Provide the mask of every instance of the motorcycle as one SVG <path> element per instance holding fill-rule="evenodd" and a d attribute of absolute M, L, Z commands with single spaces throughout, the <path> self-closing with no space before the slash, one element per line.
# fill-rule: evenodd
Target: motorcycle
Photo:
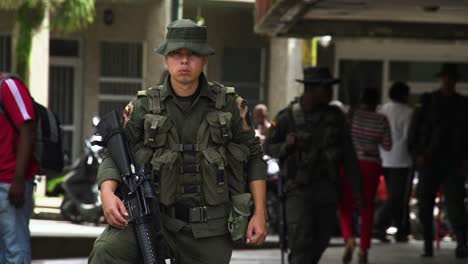
<path fill-rule="evenodd" d="M 63 200 L 60 207 L 61 213 L 65 220 L 75 223 L 82 223 L 84 222 L 93 223 L 97 225 L 103 221 L 103 214 L 98 187 L 96 180 L 97 172 L 99 165 L 102 161 L 103 155 L 103 148 L 99 146 L 93 146 L 90 142 L 98 140 L 98 136 L 94 135 L 85 140 L 84 153 L 74 163 L 69 171 L 65 175 L 61 187 L 63 190 Z M 98 120 L 93 120 L 94 125 L 98 123 Z"/>

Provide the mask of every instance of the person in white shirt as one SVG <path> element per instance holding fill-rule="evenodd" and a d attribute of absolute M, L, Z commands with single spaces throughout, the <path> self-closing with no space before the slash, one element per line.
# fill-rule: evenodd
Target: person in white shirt
<path fill-rule="evenodd" d="M 408 135 L 413 109 L 408 105 L 408 101 L 410 90 L 409 86 L 403 82 L 395 82 L 391 87 L 389 91 L 389 96 L 391 101 L 383 105 L 380 112 L 386 116 L 390 124 L 393 145 L 391 150 L 387 151 L 380 148 L 380 152 L 386 185 L 388 193 L 388 199 L 377 213 L 374 229 L 374 236 L 384 242 L 388 242 L 386 235 L 386 229 L 393 223 L 398 231 L 395 237 L 396 242 L 405 242 L 408 240 L 409 228 L 409 215 L 408 211 L 409 193 L 412 178 L 410 174 L 410 168 L 412 164 L 412 160 L 408 148 Z"/>

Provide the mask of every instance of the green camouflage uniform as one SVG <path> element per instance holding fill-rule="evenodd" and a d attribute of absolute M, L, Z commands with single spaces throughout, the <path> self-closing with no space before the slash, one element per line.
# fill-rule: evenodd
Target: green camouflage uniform
<path fill-rule="evenodd" d="M 178 264 L 191 263 L 229 263 L 233 243 L 228 228 L 228 219 L 232 213 L 232 207 L 241 208 L 248 214 L 250 199 L 248 192 L 248 182 L 256 180 L 265 180 L 266 168 L 260 143 L 253 130 L 244 130 L 234 89 L 211 83 L 201 74 L 197 92 L 191 97 L 178 97 L 173 91 L 168 77 L 164 85 L 149 88 L 139 92 L 137 97 L 133 102 L 134 108 L 124 128 L 125 133 L 133 148 L 137 164 L 151 164 L 154 176 L 155 189 L 161 205 L 165 237 Z M 123 231 L 109 226 L 96 241 L 90 257 L 90 263 L 140 263 L 140 257 L 132 227 L 128 225 Z M 99 169 L 98 176 L 98 185 L 107 180 L 121 181 L 120 174 L 111 158 L 106 155 Z M 183 30 L 191 26 L 197 30 L 201 28 L 184 19 L 172 23 L 182 25 Z M 191 47 L 200 54 L 211 54 L 205 47 L 205 51 Z M 183 47 L 171 44 L 173 48 L 189 48 L 186 43 Z M 163 54 L 167 54 L 167 50 L 159 50 Z M 240 200 L 239 205 L 231 203 Z"/>
<path fill-rule="evenodd" d="M 332 232 L 337 228 L 337 207 L 341 184 L 340 173 L 340 167 L 343 165 L 352 188 L 359 198 L 360 192 L 361 175 L 357 158 L 352 144 L 349 127 L 345 116 L 339 108 L 327 105 L 318 106 L 313 112 L 307 113 L 303 111 L 301 102 L 302 98 L 298 98 L 276 116 L 273 121 L 264 144 L 266 154 L 279 159 L 281 164 L 281 175 L 285 178 L 286 216 L 288 244 L 290 251 L 289 264 L 317 263 L 328 245 Z M 288 133 L 297 133 L 296 144 L 292 146 L 286 143 Z M 329 76 L 325 75 L 324 82 L 334 82 Z M 321 68 L 311 67 L 310 71 L 321 70 Z M 304 71 L 304 76 L 307 77 L 307 67 Z"/>

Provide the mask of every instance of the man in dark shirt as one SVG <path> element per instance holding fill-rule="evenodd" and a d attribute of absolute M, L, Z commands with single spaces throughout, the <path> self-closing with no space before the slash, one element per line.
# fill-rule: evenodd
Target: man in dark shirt
<path fill-rule="evenodd" d="M 437 76 L 442 80 L 441 88 L 431 93 L 424 94 L 418 107 L 415 112 L 410 130 L 409 141 L 410 150 L 415 158 L 416 166 L 420 173 L 418 191 L 419 216 L 423 227 L 424 247 L 423 257 L 433 257 L 433 210 L 435 197 L 440 187 L 445 198 L 449 219 L 457 239 L 457 247 L 455 252 L 456 258 L 468 258 L 468 249 L 466 241 L 467 219 L 466 210 L 464 206 L 465 188 L 464 190 L 465 179 L 463 174 L 468 166 L 468 118 L 466 114 L 468 109 L 467 98 L 456 92 L 455 86 L 460 77 L 456 64 L 444 64 L 441 71 Z"/>

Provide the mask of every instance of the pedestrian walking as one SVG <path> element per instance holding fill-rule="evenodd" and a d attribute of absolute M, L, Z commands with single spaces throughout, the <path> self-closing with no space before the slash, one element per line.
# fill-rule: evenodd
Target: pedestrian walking
<path fill-rule="evenodd" d="M 34 177 L 39 170 L 39 164 L 33 156 L 34 142 L 36 131 L 36 118 L 32 100 L 27 87 L 21 79 L 10 77 L 6 74 L 0 74 L 0 81 L 0 263 L 10 264 L 31 263 L 31 254 L 29 222 L 33 206 L 33 193 Z"/>
<path fill-rule="evenodd" d="M 444 195 L 448 216 L 457 240 L 457 246 L 455 252 L 457 258 L 468 258 L 467 233 L 467 215 L 464 203 L 465 193 L 465 175 L 468 171 L 468 109 L 467 98 L 456 91 L 456 84 L 461 77 L 456 64 L 444 64 L 441 70 L 437 75 L 441 82 L 440 88 L 435 91 L 423 94 L 420 99 L 420 105 L 416 108 L 410 130 L 410 149 L 416 161 L 416 166 L 420 174 L 417 190 L 417 194 L 419 210 L 419 217 L 422 225 L 424 241 L 424 250 L 422 256 L 427 257 L 433 257 L 433 241 L 434 237 L 433 216 L 434 201 L 439 188 Z"/>
<path fill-rule="evenodd" d="M 306 67 L 304 71 L 304 79 L 296 80 L 304 84 L 304 94 L 292 102 L 275 117 L 265 142 L 264 148 L 267 154 L 280 160 L 282 177 L 285 177 L 287 237 L 290 251 L 289 258 L 290 264 L 318 263 L 328 244 L 336 224 L 337 217 L 336 213 L 339 195 L 342 184 L 339 175 L 340 167 L 344 165 L 356 198 L 360 199 L 360 182 L 361 176 L 357 159 L 351 141 L 349 128 L 344 113 L 337 107 L 329 105 L 333 93 L 332 85 L 339 83 L 338 79 L 332 77 L 328 69 L 321 67 Z"/>
<path fill-rule="evenodd" d="M 368 251 L 371 245 L 371 238 L 373 222 L 374 206 L 374 200 L 380 176 L 382 172 L 381 161 L 379 154 L 379 146 L 386 150 L 390 150 L 392 146 L 392 141 L 390 127 L 386 117 L 381 114 L 375 112 L 379 101 L 379 95 L 376 89 L 370 88 L 365 88 L 361 96 L 360 104 L 357 109 L 351 110 L 350 115 L 352 141 L 358 157 L 362 174 L 363 202 L 360 212 L 361 221 L 360 228 L 360 249 L 358 263 L 363 264 L 368 263 Z M 348 263 L 351 261 L 355 246 L 353 216 L 355 206 L 352 192 L 346 177 L 343 176 L 349 173 L 345 170 L 342 176 L 345 183 L 341 197 L 339 210 L 342 233 L 345 241 L 345 250 L 343 256 L 343 262 Z"/>
<path fill-rule="evenodd" d="M 409 233 L 409 200 L 412 183 L 412 179 L 411 170 L 412 162 L 410 154 L 408 150 L 408 134 L 413 110 L 408 104 L 408 100 L 410 92 L 409 86 L 403 82 L 395 82 L 391 87 L 389 91 L 389 96 L 391 101 L 383 105 L 379 112 L 387 117 L 390 125 L 393 147 L 388 151 L 380 147 L 380 155 L 382 160 L 383 172 L 388 194 L 388 198 L 377 213 L 376 220 L 374 224 L 375 231 L 375 236 L 382 241 L 389 241 L 386 237 L 386 229 L 393 223 L 397 230 L 395 237 L 396 242 L 407 242 Z"/>

